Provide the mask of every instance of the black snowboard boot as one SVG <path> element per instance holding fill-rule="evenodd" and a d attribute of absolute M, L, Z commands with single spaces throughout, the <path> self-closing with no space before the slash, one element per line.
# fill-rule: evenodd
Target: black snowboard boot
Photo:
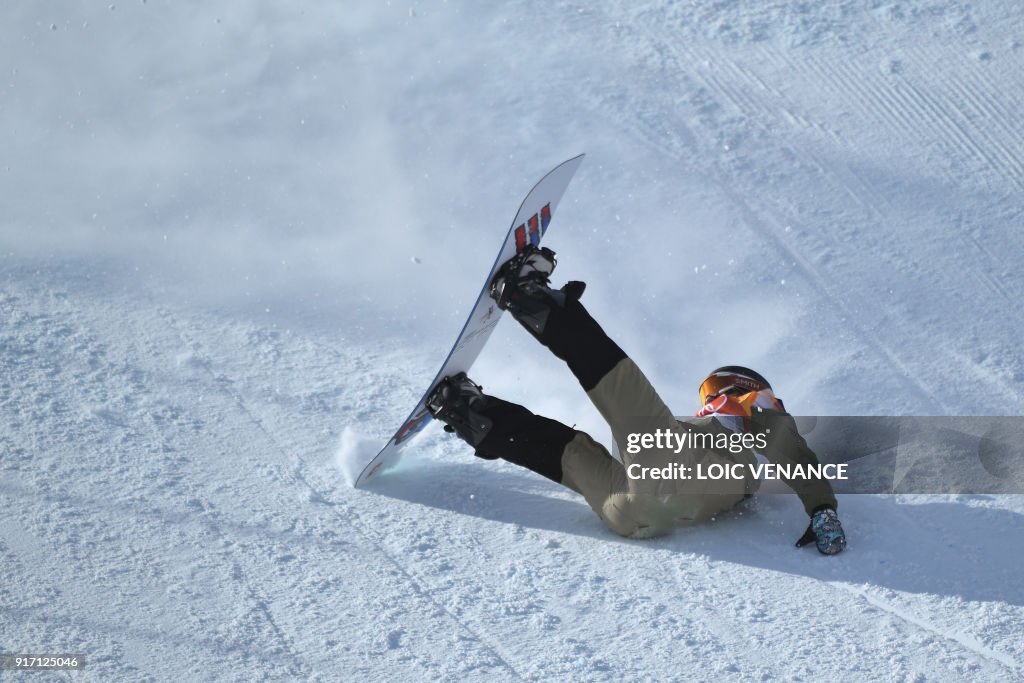
<path fill-rule="evenodd" d="M 461 438 L 474 447 L 478 446 L 488 434 L 493 426 L 493 421 L 479 412 L 488 406 L 488 398 L 482 392 L 482 388 L 467 377 L 466 373 L 462 372 L 453 376 L 442 379 L 427 398 L 427 407 L 433 417 L 445 423 L 445 430 L 457 433 Z"/>
<path fill-rule="evenodd" d="M 498 271 L 490 286 L 490 295 L 502 310 L 507 310 L 536 337 L 540 338 L 543 334 L 553 307 L 564 308 L 567 302 L 580 299 L 586 284 L 576 281 L 567 283 L 561 290 L 554 290 L 549 286 L 550 278 L 556 264 L 555 254 L 550 248 L 528 245 L 525 249 L 505 263 Z"/>

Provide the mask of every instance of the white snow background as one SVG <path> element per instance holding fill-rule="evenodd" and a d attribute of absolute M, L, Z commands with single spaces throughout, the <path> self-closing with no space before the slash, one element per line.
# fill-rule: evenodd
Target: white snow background
<path fill-rule="evenodd" d="M 164 2 L 40 3 L 4 2 L 0 17 L 0 651 L 85 653 L 84 672 L 0 676 L 34 681 L 475 680 L 1015 681 L 1024 676 L 1023 502 L 1019 496 L 842 496 L 850 550 L 832 559 L 792 547 L 807 522 L 795 496 L 763 496 L 714 522 L 651 541 L 624 541 L 607 532 L 580 497 L 515 466 L 477 460 L 466 446 L 431 426 L 396 470 L 365 491 L 350 487 L 353 464 L 377 450 L 400 424 L 445 357 L 524 193 L 553 165 L 582 151 L 588 154 L 545 239 L 561 257 L 555 280 L 587 280 L 586 304 L 681 414 L 695 410 L 697 382 L 716 364 L 743 363 L 763 371 L 795 414 L 1014 415 L 1024 410 L 1021 322 L 1024 174 L 1024 10 L 1013 1 L 666 2 Z M 570 374 L 510 320 L 503 320 L 472 374 L 488 390 L 607 439 L 609 435 Z"/>

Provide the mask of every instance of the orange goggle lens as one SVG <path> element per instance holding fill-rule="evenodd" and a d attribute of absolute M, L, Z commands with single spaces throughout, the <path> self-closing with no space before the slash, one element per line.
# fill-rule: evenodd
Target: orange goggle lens
<path fill-rule="evenodd" d="M 753 391 L 758 391 L 766 388 L 763 384 L 750 378 L 733 374 L 717 374 L 709 376 L 700 386 L 699 395 L 702 407 L 715 397 L 724 393 L 732 393 L 743 394 Z"/>

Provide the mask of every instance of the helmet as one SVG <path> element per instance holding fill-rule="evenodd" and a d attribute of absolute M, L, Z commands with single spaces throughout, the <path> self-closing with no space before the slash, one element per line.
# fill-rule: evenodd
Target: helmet
<path fill-rule="evenodd" d="M 740 366 L 723 366 L 712 371 L 699 387 L 699 394 L 701 405 L 705 405 L 716 396 L 727 393 L 747 393 L 751 391 L 771 390 L 771 386 L 763 376 L 748 368 Z"/>

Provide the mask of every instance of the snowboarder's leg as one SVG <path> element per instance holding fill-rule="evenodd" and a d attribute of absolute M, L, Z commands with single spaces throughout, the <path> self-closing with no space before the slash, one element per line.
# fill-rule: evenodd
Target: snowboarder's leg
<path fill-rule="evenodd" d="M 533 413 L 521 406 L 489 396 L 491 405 L 483 411 L 493 422 L 492 430 L 477 448 L 476 455 L 486 458 L 500 458 L 539 473 L 581 494 L 593 510 L 609 529 L 622 536 L 634 538 L 647 538 L 668 533 L 673 526 L 671 516 L 661 501 L 654 497 L 631 492 L 623 464 L 612 457 L 605 448 L 586 433 L 574 430 L 559 422 Z"/>
<path fill-rule="evenodd" d="M 559 291 L 548 287 L 548 278 L 554 267 L 554 254 L 550 250 L 529 249 L 502 266 L 492 285 L 492 295 L 501 307 L 509 311 L 516 320 L 555 355 L 565 361 L 599 411 L 612 428 L 613 437 L 622 451 L 625 434 L 636 429 L 634 416 L 644 416 L 647 428 L 675 428 L 676 422 L 671 412 L 638 367 L 604 331 L 579 300 L 585 285 L 579 282 L 570 282 Z"/>
<path fill-rule="evenodd" d="M 549 277 L 554 267 L 554 253 L 549 249 L 530 246 L 501 267 L 491 286 L 491 294 L 500 308 L 507 310 L 524 328 L 557 356 L 566 362 L 586 391 L 592 388 L 603 375 L 626 355 L 604 332 L 579 301 L 585 287 L 583 282 L 570 282 L 558 291 L 549 287 Z"/>
<path fill-rule="evenodd" d="M 428 406 L 435 417 L 447 424 L 446 429 L 456 433 L 475 448 L 475 455 L 485 459 L 503 459 L 538 473 L 583 495 L 592 508 L 610 529 L 623 536 L 642 538 L 667 533 L 672 523 L 656 500 L 650 497 L 645 499 L 631 493 L 623 465 L 588 435 L 549 418 L 534 414 L 524 407 L 483 393 L 480 387 L 461 373 L 440 383 L 428 399 Z"/>
<path fill-rule="evenodd" d="M 584 432 L 577 432 L 576 438 L 568 444 L 562 456 L 563 484 L 582 494 L 593 510 L 609 529 L 622 536 L 632 538 L 648 538 L 668 533 L 675 523 L 669 510 L 658 497 L 631 492 L 629 481 L 622 463 L 612 457 L 605 448 Z"/>
<path fill-rule="evenodd" d="M 627 467 L 633 458 L 628 449 L 628 435 L 632 433 L 654 433 L 658 430 L 676 431 L 680 425 L 670 410 L 641 370 L 632 359 L 625 357 L 605 373 L 592 388 L 587 389 L 587 395 L 610 427 L 613 439 L 619 448 L 620 456 Z M 683 462 L 679 457 L 673 460 Z"/>
<path fill-rule="evenodd" d="M 428 397 L 427 406 L 433 416 L 446 424 L 446 431 L 454 432 L 474 448 L 477 456 L 486 459 L 503 459 L 531 470 L 561 484 L 563 478 L 561 458 L 567 444 L 576 437 L 577 432 L 560 422 L 534 414 L 524 407 L 483 393 L 481 387 L 473 382 L 463 372 L 441 381 Z"/>
<path fill-rule="evenodd" d="M 562 457 L 567 444 L 575 438 L 578 432 L 555 420 L 535 414 L 524 407 L 489 395 L 488 404 L 482 411 L 492 421 L 493 426 L 486 438 L 476 447 L 476 455 L 486 459 L 502 459 L 540 474 L 560 484 L 565 484 Z"/>

